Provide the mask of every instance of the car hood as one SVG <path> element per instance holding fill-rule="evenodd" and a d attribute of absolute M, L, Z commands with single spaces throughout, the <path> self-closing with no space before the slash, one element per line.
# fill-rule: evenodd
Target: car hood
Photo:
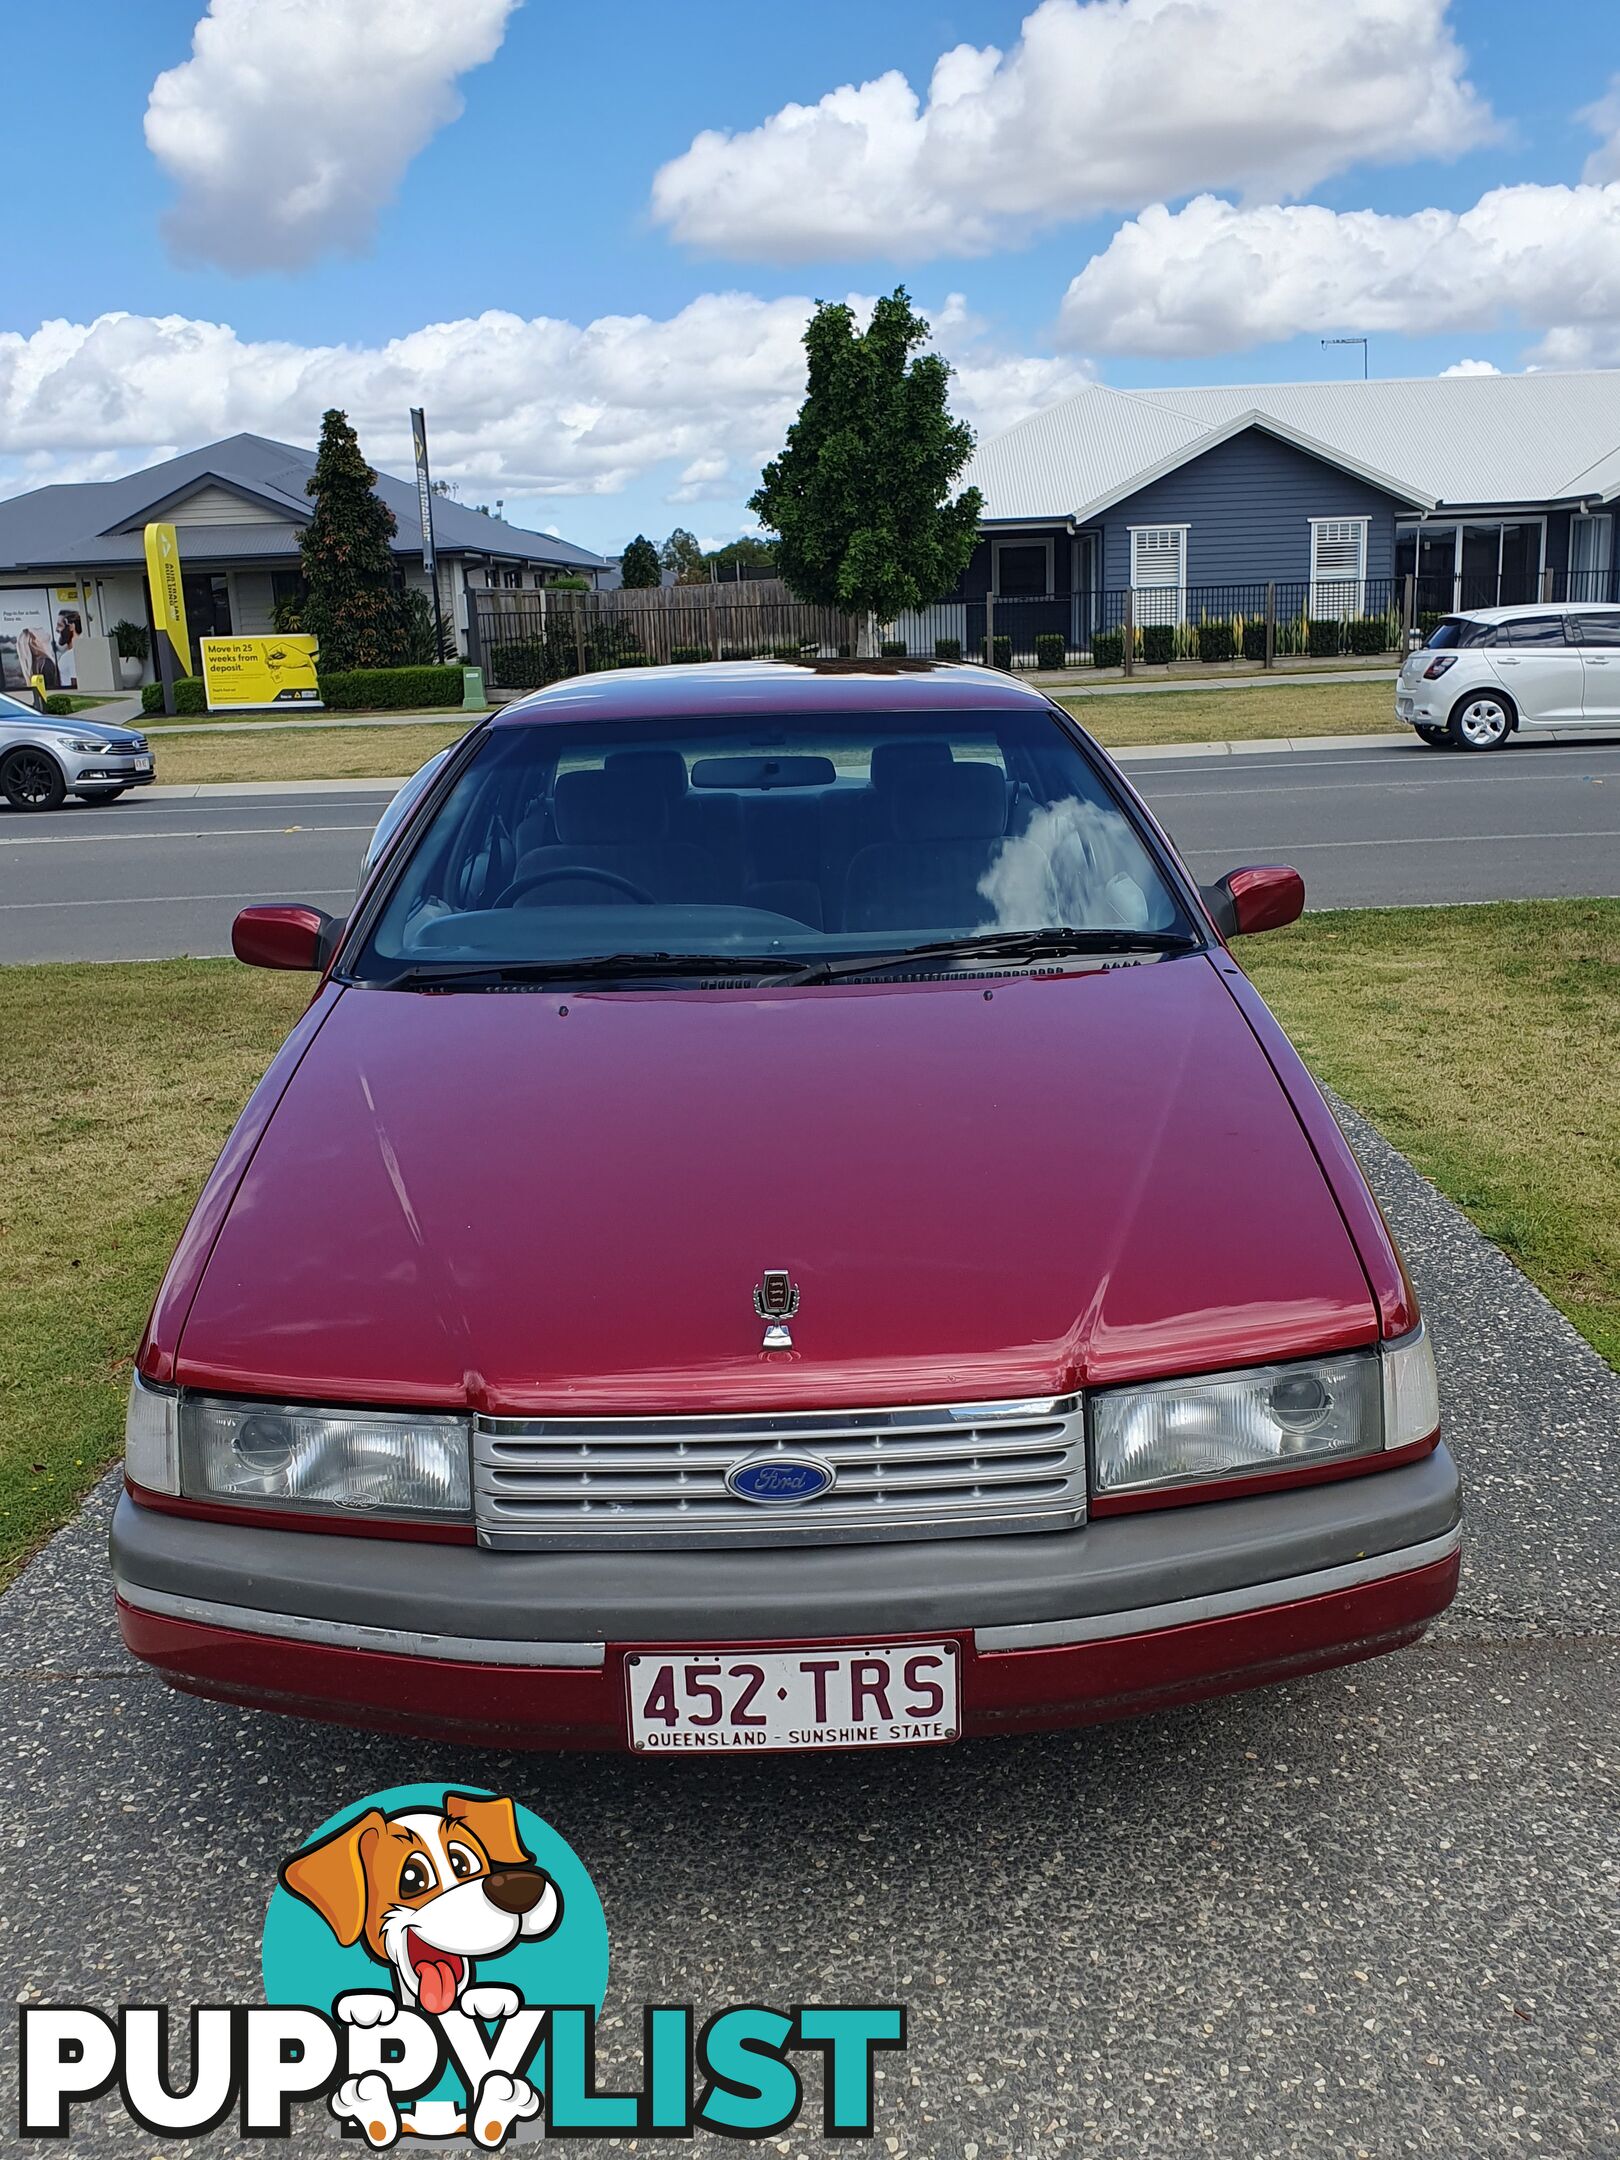
<path fill-rule="evenodd" d="M 299 1398 L 462 1405 L 505 1413 L 891 1403 L 1059 1395 L 1089 1383 L 1233 1365 L 1375 1339 L 1376 1314 L 1361 1263 L 1288 1097 L 1210 958 L 1190 957 L 1058 976 L 795 990 L 578 994 L 343 991 L 302 1057 L 241 1180 L 185 1320 L 174 1376 L 185 1385 Z M 791 1351 L 765 1353 L 752 1296 L 764 1270 L 787 1269 L 801 1292 Z"/>
<path fill-rule="evenodd" d="M 43 731 L 64 738 L 95 738 L 116 747 L 145 746 L 145 737 L 138 732 L 98 721 L 92 709 L 66 722 L 45 721 L 34 724 Z"/>

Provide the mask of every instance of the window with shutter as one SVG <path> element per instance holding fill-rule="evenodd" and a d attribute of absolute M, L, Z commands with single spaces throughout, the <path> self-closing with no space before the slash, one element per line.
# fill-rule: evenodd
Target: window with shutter
<path fill-rule="evenodd" d="M 1364 613 L 1368 519 L 1362 518 L 1311 520 L 1311 615 L 1317 617 L 1344 617 Z"/>
<path fill-rule="evenodd" d="M 1134 592 L 1133 613 L 1138 625 L 1182 622 L 1184 611 L 1187 526 L 1130 527 L 1131 555 L 1131 584 Z"/>

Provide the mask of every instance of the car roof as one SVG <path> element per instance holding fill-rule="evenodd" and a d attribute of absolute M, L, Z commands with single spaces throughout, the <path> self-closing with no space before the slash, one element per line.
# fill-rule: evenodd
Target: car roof
<path fill-rule="evenodd" d="M 1509 606 L 1448 610 L 1448 619 L 1463 619 L 1488 623 L 1539 615 L 1578 615 L 1595 612 L 1615 613 L 1620 602 L 1569 601 L 1565 602 L 1532 602 Z"/>
<path fill-rule="evenodd" d="M 1040 691 L 1006 674 L 978 665 L 935 663 L 723 661 L 658 667 L 611 670 L 570 678 L 528 695 L 499 711 L 495 726 L 582 719 L 605 720 L 757 713 L 813 713 L 1022 709 L 1048 703 Z"/>

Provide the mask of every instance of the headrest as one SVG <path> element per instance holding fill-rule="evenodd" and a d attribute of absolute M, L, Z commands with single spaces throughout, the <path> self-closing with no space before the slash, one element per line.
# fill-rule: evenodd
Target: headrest
<path fill-rule="evenodd" d="M 646 774 L 649 783 L 670 800 L 679 800 L 687 792 L 687 771 L 685 759 L 679 750 L 672 748 L 643 748 L 609 753 L 604 762 L 608 773 Z"/>
<path fill-rule="evenodd" d="M 1004 833 L 1007 813 L 1007 782 L 1000 766 L 982 762 L 962 762 L 916 772 L 892 797 L 892 817 L 896 838 L 906 842 L 994 838 Z"/>
<path fill-rule="evenodd" d="M 616 769 L 580 769 L 559 774 L 554 788 L 554 818 L 558 840 L 565 845 L 587 846 L 659 840 L 666 836 L 669 822 L 669 802 L 659 775 L 632 765 Z"/>
<path fill-rule="evenodd" d="M 909 785 L 914 778 L 947 766 L 953 761 L 951 747 L 943 741 L 902 739 L 878 743 L 871 752 L 870 779 L 874 787 L 886 790 Z"/>

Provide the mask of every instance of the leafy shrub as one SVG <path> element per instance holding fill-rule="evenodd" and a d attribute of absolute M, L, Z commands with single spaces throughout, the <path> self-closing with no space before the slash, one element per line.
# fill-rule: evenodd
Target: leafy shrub
<path fill-rule="evenodd" d="M 1237 656 L 1237 640 L 1231 621 L 1217 621 L 1198 624 L 1196 632 L 1196 644 L 1197 658 L 1202 662 L 1211 663 L 1235 660 Z"/>
<path fill-rule="evenodd" d="M 620 669 L 636 667 L 650 666 L 655 664 L 654 657 L 641 650 L 623 652 L 607 664 Z"/>
<path fill-rule="evenodd" d="M 755 655 L 752 647 L 744 645 L 722 645 L 720 656 L 724 661 L 738 661 L 754 659 Z"/>
<path fill-rule="evenodd" d="M 1392 648 L 1398 638 L 1398 630 L 1390 618 L 1383 616 L 1369 616 L 1353 619 L 1346 625 L 1347 649 L 1351 654 L 1361 656 L 1379 655 Z"/>
<path fill-rule="evenodd" d="M 176 716 L 193 716 L 205 714 L 207 709 L 204 685 L 200 677 L 181 676 L 174 684 Z M 141 695 L 143 714 L 161 714 L 163 710 L 163 692 L 161 683 L 144 684 Z"/>
<path fill-rule="evenodd" d="M 701 663 L 711 657 L 709 649 L 699 645 L 679 645 L 672 648 L 671 659 L 674 664 L 684 664 Z"/>
<path fill-rule="evenodd" d="M 1266 623 L 1262 620 L 1244 620 L 1241 635 L 1241 653 L 1245 660 L 1263 662 L 1266 656 Z"/>
<path fill-rule="evenodd" d="M 335 711 L 374 710 L 411 710 L 419 708 L 460 707 L 463 696 L 463 669 L 458 665 L 429 664 L 387 669 L 361 669 L 317 674 L 321 698 L 327 708 Z"/>
<path fill-rule="evenodd" d="M 298 594 L 286 594 L 273 602 L 271 612 L 272 627 L 278 635 L 293 635 L 302 633 L 303 597 Z"/>
<path fill-rule="evenodd" d="M 1308 650 L 1312 657 L 1336 656 L 1343 650 L 1344 623 L 1338 618 L 1309 618 L 1307 625 Z"/>
<path fill-rule="evenodd" d="M 941 637 L 934 640 L 934 656 L 937 661 L 958 662 L 962 659 L 962 644 L 960 639 L 955 637 Z"/>
<path fill-rule="evenodd" d="M 1004 671 L 1010 671 L 1012 663 L 1012 640 L 1010 635 L 996 635 L 984 641 L 983 656 L 986 664 Z"/>
<path fill-rule="evenodd" d="M 908 653 L 908 645 L 904 639 L 883 640 L 879 647 L 880 658 L 899 658 L 906 657 Z"/>
<path fill-rule="evenodd" d="M 1444 618 L 1440 611 L 1423 610 L 1416 612 L 1415 625 L 1424 643 Z"/>
<path fill-rule="evenodd" d="M 1142 658 L 1148 664 L 1166 664 L 1175 657 L 1176 627 L 1170 623 L 1146 624 L 1141 631 Z"/>
<path fill-rule="evenodd" d="M 805 648 L 800 642 L 780 642 L 771 647 L 771 658 L 787 661 L 797 661 Z"/>
<path fill-rule="evenodd" d="M 1060 632 L 1039 633 L 1034 640 L 1036 666 L 1044 670 L 1054 670 L 1063 668 L 1066 657 L 1066 638 Z"/>
<path fill-rule="evenodd" d="M 146 626 L 128 619 L 121 619 L 113 624 L 109 633 L 120 657 L 145 662 L 150 654 L 150 635 Z"/>
<path fill-rule="evenodd" d="M 1123 633 L 1119 631 L 1097 632 L 1092 636 L 1090 649 L 1094 668 L 1117 668 L 1123 666 L 1124 644 Z"/>
<path fill-rule="evenodd" d="M 73 700 L 68 696 L 61 693 L 51 693 L 43 700 L 43 711 L 46 716 L 57 717 L 70 717 L 74 709 Z"/>
<path fill-rule="evenodd" d="M 546 640 L 538 637 L 507 640 L 491 645 L 487 653 L 487 668 L 490 681 L 504 688 L 524 688 L 537 686 L 547 680 L 550 674 L 558 671 L 548 668 L 548 645 Z"/>

